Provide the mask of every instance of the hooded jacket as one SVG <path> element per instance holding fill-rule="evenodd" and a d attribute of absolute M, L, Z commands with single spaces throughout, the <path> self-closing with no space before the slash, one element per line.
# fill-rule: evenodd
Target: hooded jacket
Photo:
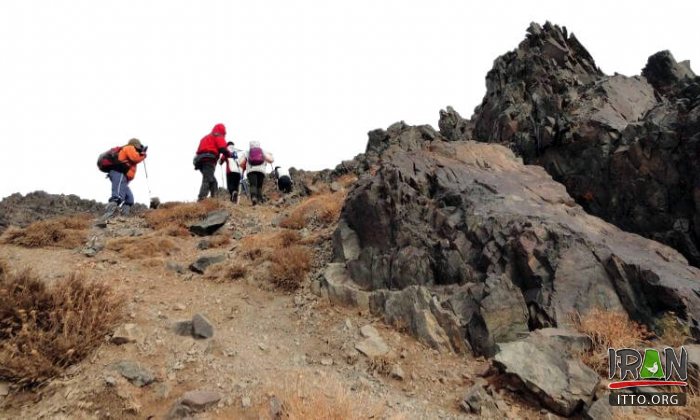
<path fill-rule="evenodd" d="M 121 148 L 118 157 L 119 162 L 123 164 L 127 169 L 126 175 L 128 182 L 134 179 L 137 167 L 137 164 L 141 162 L 146 158 L 146 154 L 141 154 L 134 145 L 129 144 Z"/>
<path fill-rule="evenodd" d="M 226 131 L 224 124 L 216 124 L 212 130 L 211 133 L 202 138 L 196 153 L 197 155 L 208 154 L 214 155 L 214 157 L 210 159 L 206 158 L 202 159 L 202 161 L 216 162 L 220 153 L 227 157 L 231 157 L 227 147 L 227 143 L 225 139 Z"/>

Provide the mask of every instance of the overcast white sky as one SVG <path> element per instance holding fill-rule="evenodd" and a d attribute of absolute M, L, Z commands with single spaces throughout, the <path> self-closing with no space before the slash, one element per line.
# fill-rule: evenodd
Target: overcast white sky
<path fill-rule="evenodd" d="M 700 36 L 696 26 L 700 2 L 652 1 L 487 1 L 473 2 L 450 0 L 406 1 L 355 0 L 343 1 L 70 0 L 1 0 L 0 15 L 0 197 L 42 189 L 52 193 L 72 193 L 106 202 L 110 186 L 96 167 L 97 154 L 136 136 L 149 146 L 148 167 L 152 192 L 163 200 L 195 200 L 201 175 L 192 168 L 191 161 L 199 140 L 218 122 L 226 124 L 230 138 L 240 146 L 259 139 L 281 165 L 315 170 L 330 167 L 365 150 L 367 132 L 402 119 L 411 124 L 437 124 L 438 110 L 450 104 L 468 118 L 485 93 L 484 77 L 496 57 L 515 48 L 524 37 L 529 22 L 550 20 L 573 31 L 606 73 L 639 74 L 649 54 L 669 48 L 678 60 L 690 59 L 693 65 L 700 60 Z M 138 202 L 149 202 L 143 170 L 141 166 L 132 187 Z"/>

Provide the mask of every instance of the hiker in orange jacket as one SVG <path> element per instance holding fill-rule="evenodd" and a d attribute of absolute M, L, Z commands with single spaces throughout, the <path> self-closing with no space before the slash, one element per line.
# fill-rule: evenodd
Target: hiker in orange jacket
<path fill-rule="evenodd" d="M 134 197 L 129 187 L 129 183 L 134 179 L 137 165 L 147 157 L 147 147 L 144 147 L 138 139 L 132 138 L 127 145 L 122 147 L 117 156 L 117 161 L 113 167 L 109 170 L 108 176 L 112 185 L 112 193 L 106 208 L 105 213 L 100 220 L 100 224 L 104 225 L 120 206 L 122 215 L 129 215 L 131 207 L 134 203 Z"/>

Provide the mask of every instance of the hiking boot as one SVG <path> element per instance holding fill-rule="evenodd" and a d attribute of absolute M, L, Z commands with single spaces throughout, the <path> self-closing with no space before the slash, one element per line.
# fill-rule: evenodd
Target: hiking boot
<path fill-rule="evenodd" d="M 130 214 L 132 205 L 123 205 L 121 208 L 121 215 L 125 217 L 128 217 Z"/>
<path fill-rule="evenodd" d="M 231 195 L 231 201 L 234 203 L 238 202 L 237 201 L 238 196 L 237 192 L 233 192 Z"/>

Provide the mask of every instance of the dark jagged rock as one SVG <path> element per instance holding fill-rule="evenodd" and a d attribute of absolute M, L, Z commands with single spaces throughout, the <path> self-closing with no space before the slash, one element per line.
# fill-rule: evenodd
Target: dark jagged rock
<path fill-rule="evenodd" d="M 566 29 L 547 23 L 542 27 L 532 23 L 525 40 L 516 49 L 496 59 L 486 78 L 487 93 L 472 117 L 475 140 L 506 144 L 528 163 L 542 165 L 588 211 L 622 228 L 668 244 L 683 253 L 693 265 L 700 266 L 700 171 L 696 163 L 700 155 L 700 83 L 687 62 L 678 63 L 667 50 L 651 56 L 641 76 L 604 75 L 584 47 Z"/>
<path fill-rule="evenodd" d="M 468 140 L 473 138 L 473 125 L 470 120 L 462 118 L 461 115 L 450 106 L 447 106 L 446 110 L 440 110 L 440 118 L 438 124 L 440 132 L 446 139 L 451 141 L 462 140 Z"/>
<path fill-rule="evenodd" d="M 208 214 L 204 220 L 189 226 L 189 231 L 199 236 L 206 236 L 214 234 L 215 232 L 225 224 L 229 217 L 229 212 L 226 210 L 219 210 Z"/>
<path fill-rule="evenodd" d="M 592 308 L 626 310 L 633 318 L 653 327 L 659 316 L 670 310 L 678 313 L 696 338 L 700 338 L 700 270 L 688 265 L 682 255 L 662 244 L 625 232 L 585 212 L 540 166 L 524 166 L 509 150 L 501 146 L 472 142 L 449 141 L 428 127 L 412 127 L 399 122 L 386 131 L 371 132 L 367 155 L 378 169 L 365 174 L 348 195 L 334 239 L 334 261 L 325 272 L 322 287 L 333 301 L 366 307 L 392 325 L 402 325 L 424 343 L 441 350 L 493 355 L 498 343 L 515 341 L 534 329 L 570 325 L 572 313 L 585 313 Z"/>
<path fill-rule="evenodd" d="M 51 194 L 41 191 L 35 191 L 24 196 L 18 193 L 5 197 L 0 203 L 0 233 L 10 226 L 25 227 L 36 221 L 59 216 L 72 215 L 78 213 L 88 213 L 94 215 L 98 215 L 104 212 L 104 204 L 91 200 L 85 200 L 75 195 L 59 195 Z"/>

